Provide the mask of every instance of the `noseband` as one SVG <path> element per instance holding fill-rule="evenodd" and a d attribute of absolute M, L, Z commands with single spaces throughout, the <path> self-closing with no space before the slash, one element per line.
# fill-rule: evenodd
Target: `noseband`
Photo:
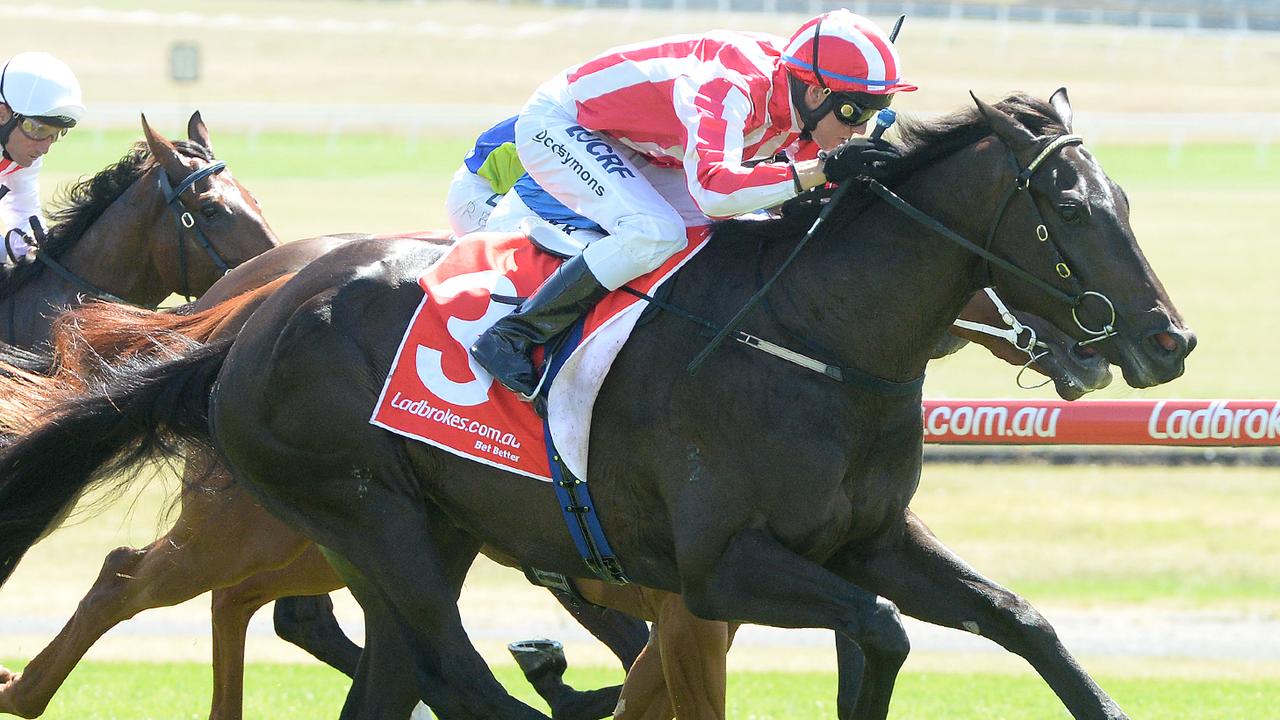
<path fill-rule="evenodd" d="M 221 257 L 191 213 L 183 207 L 180 201 L 181 194 L 200 181 L 224 170 L 226 165 L 224 161 L 216 161 L 190 174 L 175 187 L 171 186 L 167 174 L 162 167 L 158 180 L 158 185 L 165 199 L 166 205 L 174 217 L 178 247 L 181 282 L 180 293 L 190 301 L 194 298 L 189 291 L 188 272 L 185 237 L 185 230 L 194 230 L 197 243 L 224 276 L 231 270 L 231 266 Z"/>

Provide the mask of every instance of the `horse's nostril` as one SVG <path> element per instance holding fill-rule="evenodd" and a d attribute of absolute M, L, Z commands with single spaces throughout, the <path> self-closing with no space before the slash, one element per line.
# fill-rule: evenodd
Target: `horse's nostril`
<path fill-rule="evenodd" d="M 1173 352 L 1178 349 L 1179 344 L 1175 338 L 1168 332 L 1161 332 L 1154 335 L 1152 338 L 1160 348 L 1168 352 Z"/>
<path fill-rule="evenodd" d="M 1078 343 L 1072 347 L 1072 351 L 1078 358 L 1085 359 L 1092 358 L 1098 354 L 1098 350 L 1090 345 L 1082 345 Z"/>

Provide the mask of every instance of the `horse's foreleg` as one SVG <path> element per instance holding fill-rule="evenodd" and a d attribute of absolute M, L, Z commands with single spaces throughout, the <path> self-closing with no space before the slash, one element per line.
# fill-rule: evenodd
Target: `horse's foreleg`
<path fill-rule="evenodd" d="M 520 667 L 526 678 L 552 710 L 552 716 L 558 720 L 594 720 L 611 715 L 618 702 L 622 686 L 618 685 L 586 691 L 577 690 L 563 682 L 563 674 L 566 669 L 562 654 L 557 650 L 558 662 L 549 662 L 546 652 L 538 656 L 539 662 L 520 661 Z M 623 611 L 594 604 L 585 600 L 577 594 L 553 589 L 552 593 L 579 623 L 613 651 L 625 668 L 631 668 L 651 637 L 646 623 Z M 579 580 L 579 585 L 586 584 L 589 592 L 593 585 L 603 585 L 595 581 Z"/>
<path fill-rule="evenodd" d="M 279 637 L 298 646 L 315 657 L 350 677 L 354 675 L 361 648 L 349 639 L 338 624 L 333 612 L 333 602 L 327 594 L 282 597 L 276 600 L 273 617 L 275 631 Z"/>
<path fill-rule="evenodd" d="M 212 595 L 214 692 L 209 720 L 238 720 L 242 717 L 244 656 L 246 630 L 250 619 L 259 608 L 277 598 L 288 595 L 327 593 L 343 586 L 342 581 L 314 545 L 308 545 L 301 555 L 285 567 L 256 574 L 233 586 L 215 590 Z"/>
<path fill-rule="evenodd" d="M 888 548 L 882 548 L 866 557 L 838 558 L 831 566 L 861 585 L 896 602 L 906 614 L 936 624 L 978 633 L 1026 659 L 1050 686 L 1075 718 L 1114 720 L 1127 717 L 1066 650 L 1048 621 L 1021 597 L 978 574 L 941 543 L 915 515 L 908 510 L 905 529 Z"/>
<path fill-rule="evenodd" d="M 909 651 L 909 643 L 896 606 L 789 550 L 763 530 L 745 529 L 731 537 L 718 554 L 712 544 L 699 541 L 693 523 L 689 532 L 677 536 L 677 551 L 686 606 L 697 616 L 705 618 L 731 618 L 751 623 L 790 628 L 833 628 L 857 642 L 867 660 L 858 706 L 853 717 L 859 720 L 886 718 L 896 676 Z"/>
<path fill-rule="evenodd" d="M 838 678 L 837 701 L 837 715 L 840 720 L 847 720 L 856 717 L 856 706 L 861 693 L 862 680 L 865 674 L 866 660 L 860 647 L 849 638 L 836 631 L 835 638 Z"/>

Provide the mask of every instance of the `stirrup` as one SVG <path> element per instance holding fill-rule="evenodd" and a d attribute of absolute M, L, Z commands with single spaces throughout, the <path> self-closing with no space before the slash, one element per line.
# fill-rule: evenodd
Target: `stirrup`
<path fill-rule="evenodd" d="M 541 394 L 549 376 L 549 370 L 553 356 L 551 352 L 544 347 L 544 360 L 542 364 L 542 370 L 539 376 L 538 381 L 531 394 L 517 393 L 525 402 L 533 403 Z"/>

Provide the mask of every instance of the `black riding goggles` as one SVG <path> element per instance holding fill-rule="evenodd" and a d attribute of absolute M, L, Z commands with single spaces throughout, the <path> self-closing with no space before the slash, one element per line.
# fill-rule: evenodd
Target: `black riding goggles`
<path fill-rule="evenodd" d="M 843 92 L 833 92 L 828 97 L 826 103 L 832 106 L 831 111 L 840 122 L 846 126 L 855 127 L 868 123 L 880 109 L 889 107 L 893 99 L 893 94 L 875 95 L 865 93 Z"/>

